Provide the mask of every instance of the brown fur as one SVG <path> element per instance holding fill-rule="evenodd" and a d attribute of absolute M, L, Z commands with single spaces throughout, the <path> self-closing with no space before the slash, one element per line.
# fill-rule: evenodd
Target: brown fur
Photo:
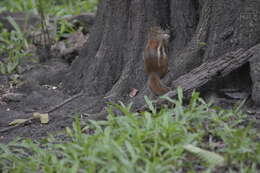
<path fill-rule="evenodd" d="M 148 84 L 149 88 L 153 91 L 154 94 L 158 95 L 162 95 L 168 92 L 170 90 L 164 85 L 163 85 L 160 79 L 166 75 L 168 71 L 168 58 L 166 53 L 166 49 L 168 42 L 169 35 L 163 30 L 159 27 L 152 27 L 149 31 L 147 44 L 144 51 L 144 64 L 145 72 L 147 73 L 148 77 Z"/>
<path fill-rule="evenodd" d="M 162 95 L 168 92 L 169 90 L 161 81 L 158 75 L 159 74 L 154 73 L 150 73 L 148 77 L 148 85 L 151 90 L 152 90 L 154 94 L 158 95 Z"/>

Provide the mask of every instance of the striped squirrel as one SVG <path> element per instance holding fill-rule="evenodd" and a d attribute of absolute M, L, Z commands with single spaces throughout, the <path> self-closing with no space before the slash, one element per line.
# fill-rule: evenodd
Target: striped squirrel
<path fill-rule="evenodd" d="M 168 92 L 170 89 L 165 86 L 161 81 L 160 79 L 164 77 L 167 74 L 168 70 L 168 61 L 167 50 L 169 35 L 169 33 L 161 28 L 162 27 L 154 26 L 156 27 L 151 27 L 148 32 L 148 40 L 146 46 L 144 50 L 144 69 L 148 76 L 148 85 L 154 94 L 158 95 L 162 95 Z"/>

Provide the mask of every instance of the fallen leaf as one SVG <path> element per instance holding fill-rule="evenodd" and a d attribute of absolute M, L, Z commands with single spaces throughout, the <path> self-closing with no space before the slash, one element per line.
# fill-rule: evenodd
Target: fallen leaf
<path fill-rule="evenodd" d="M 11 126 L 21 124 L 26 122 L 30 119 L 16 119 L 14 120 L 8 124 Z"/>
<path fill-rule="evenodd" d="M 42 124 L 47 124 L 49 121 L 49 117 L 48 113 L 41 113 L 35 112 L 34 114 L 33 112 L 33 116 L 35 119 L 39 119 Z"/>
<path fill-rule="evenodd" d="M 184 149 L 194 154 L 195 154 L 203 160 L 207 162 L 208 163 L 210 167 L 223 166 L 225 161 L 223 156 L 220 155 L 214 152 L 209 151 L 192 145 L 190 145 L 189 144 L 184 146 Z"/>
<path fill-rule="evenodd" d="M 137 89 L 133 88 L 132 89 L 129 95 L 131 97 L 135 97 L 137 95 L 138 91 Z"/>

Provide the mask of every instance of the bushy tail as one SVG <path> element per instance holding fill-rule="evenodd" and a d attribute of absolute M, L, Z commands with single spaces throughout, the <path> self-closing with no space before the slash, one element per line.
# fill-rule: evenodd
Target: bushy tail
<path fill-rule="evenodd" d="M 169 90 L 170 89 L 166 87 L 161 81 L 159 76 L 155 73 L 150 73 L 148 77 L 148 85 L 150 89 L 151 89 L 154 94 L 158 95 L 162 95 L 168 92 Z"/>

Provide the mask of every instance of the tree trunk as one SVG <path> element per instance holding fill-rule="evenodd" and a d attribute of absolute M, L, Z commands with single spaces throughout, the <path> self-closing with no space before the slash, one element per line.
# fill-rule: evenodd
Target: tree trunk
<path fill-rule="evenodd" d="M 74 61 L 71 67 L 71 71 L 66 75 L 63 82 L 67 91 L 74 93 L 83 89 L 87 97 L 92 97 L 98 96 L 97 99 L 101 96 L 105 96 L 104 102 L 108 100 L 131 100 L 129 94 L 132 88 L 139 89 L 138 97 L 134 98 L 136 104 L 142 103 L 144 95 L 151 95 L 146 84 L 147 78 L 144 73 L 142 54 L 147 36 L 147 29 L 152 26 L 158 25 L 164 28 L 171 28 L 170 53 L 169 52 L 170 63 L 170 72 L 164 80 L 165 83 L 170 85 L 173 80 L 183 75 L 207 61 L 217 60 L 215 58 L 232 51 L 242 48 L 247 49 L 255 45 L 260 42 L 260 0 L 254 0 L 188 0 L 102 0 L 99 5 L 97 13 L 96 21 L 93 27 L 87 44 L 78 59 Z M 260 80 L 260 76 L 257 70 L 250 70 L 254 80 L 252 84 L 257 85 Z M 253 69 L 260 69 L 260 58 L 254 58 Z M 97 105 L 97 109 L 92 111 L 97 111 L 102 108 Z M 93 102 L 84 104 L 93 106 Z M 241 73 L 236 73 L 236 77 L 241 75 Z M 232 80 L 233 75 L 226 80 Z M 249 70 L 246 72 L 249 79 Z M 260 95 L 256 100 L 260 100 Z M 253 92 L 260 90 L 256 89 Z M 102 104 L 98 102 L 95 104 Z"/>

